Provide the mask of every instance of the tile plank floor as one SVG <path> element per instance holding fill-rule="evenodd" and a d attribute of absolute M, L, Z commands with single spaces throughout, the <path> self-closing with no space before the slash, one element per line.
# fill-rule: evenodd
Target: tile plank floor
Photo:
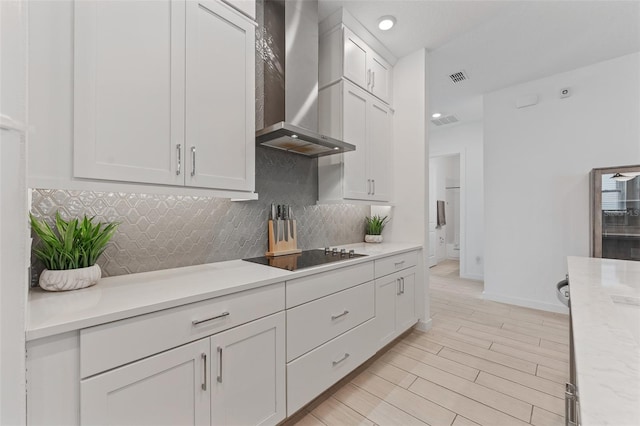
<path fill-rule="evenodd" d="M 488 301 L 481 299 L 482 283 L 459 278 L 458 261 L 446 261 L 430 269 L 430 298 L 433 328 L 427 332 L 413 331 L 397 342 L 365 370 L 334 392 L 324 401 L 310 405 L 296 424 L 301 426 L 366 425 L 443 425 L 466 426 L 471 425 L 504 426 L 532 424 L 539 426 L 564 425 L 564 384 L 568 379 L 568 316 Z"/>

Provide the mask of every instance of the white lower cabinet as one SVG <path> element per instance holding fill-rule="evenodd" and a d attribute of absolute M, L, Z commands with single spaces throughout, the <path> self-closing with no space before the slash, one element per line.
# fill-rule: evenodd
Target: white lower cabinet
<path fill-rule="evenodd" d="M 420 308 L 415 299 L 420 296 L 418 251 L 410 251 L 252 289 L 31 341 L 27 345 L 27 424 L 115 425 L 276 425 L 299 410 L 359 366 L 415 323 Z"/>
<path fill-rule="evenodd" d="M 412 267 L 405 270 L 385 276 L 376 280 L 376 315 L 375 319 L 378 344 L 378 349 L 390 342 L 415 323 L 416 315 L 414 307 L 416 268 Z"/>
<path fill-rule="evenodd" d="M 374 267 L 373 261 L 285 282 L 288 301 L 287 308 L 287 415 L 292 415 L 328 388 L 360 365 L 376 352 L 377 336 L 373 317 L 375 308 Z"/>
<path fill-rule="evenodd" d="M 83 380 L 80 387 L 81 407 L 81 425 L 210 425 L 210 393 L 208 385 L 207 366 L 209 351 L 209 339 L 202 339 L 197 341 L 102 374 Z"/>
<path fill-rule="evenodd" d="M 286 417 L 285 370 L 285 313 L 281 312 L 276 314 L 227 331 L 211 337 L 211 425 L 275 425 Z"/>
<path fill-rule="evenodd" d="M 376 334 L 374 320 L 370 320 L 347 332 L 306 354 L 287 365 L 287 411 L 289 416 L 293 414 L 335 383 L 360 365 L 375 353 L 375 338 Z"/>
<path fill-rule="evenodd" d="M 275 425 L 286 417 L 285 372 L 285 313 L 281 312 L 229 330 L 89 378 L 81 380 L 81 424 L 86 425 L 259 425 Z"/>

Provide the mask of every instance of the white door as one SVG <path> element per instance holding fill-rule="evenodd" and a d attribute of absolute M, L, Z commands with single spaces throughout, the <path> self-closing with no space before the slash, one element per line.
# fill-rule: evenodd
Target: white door
<path fill-rule="evenodd" d="M 391 68 L 389 64 L 377 55 L 369 55 L 369 64 L 368 66 L 371 72 L 370 91 L 377 97 L 388 103 L 389 101 L 389 90 L 390 70 Z"/>
<path fill-rule="evenodd" d="M 408 328 L 415 323 L 415 311 L 414 307 L 415 303 L 415 268 L 411 268 L 410 270 L 404 272 L 400 280 L 400 290 L 396 300 L 396 331 L 400 333 L 404 332 Z"/>
<path fill-rule="evenodd" d="M 392 139 L 391 132 L 391 122 L 390 111 L 385 105 L 378 101 L 370 100 L 368 110 L 367 122 L 369 123 L 368 128 L 367 146 L 369 155 L 368 160 L 368 171 L 367 175 L 371 180 L 371 199 L 379 201 L 389 201 L 391 197 L 391 167 L 392 163 L 391 154 Z"/>
<path fill-rule="evenodd" d="M 254 191 L 255 121 L 255 26 L 218 0 L 187 1 L 186 82 L 186 185 L 190 186 L 247 191 Z"/>
<path fill-rule="evenodd" d="M 363 88 L 369 90 L 369 83 L 370 73 L 368 72 L 367 63 L 368 48 L 365 43 L 356 36 L 348 29 L 344 28 L 344 65 L 343 75 L 354 83 Z"/>
<path fill-rule="evenodd" d="M 344 82 L 344 91 L 343 100 L 344 104 L 343 121 L 343 140 L 356 146 L 356 150 L 344 153 L 344 198 L 368 200 L 371 196 L 371 180 L 367 175 L 367 137 L 368 133 L 367 128 L 368 94 L 362 90 L 347 82 Z"/>
<path fill-rule="evenodd" d="M 166 0 L 132 2 L 112 1 L 76 1 L 74 6 L 74 177 L 163 184 L 184 184 L 184 175 L 177 170 L 178 155 L 184 152 L 184 89 L 185 3 Z"/>
<path fill-rule="evenodd" d="M 275 425 L 286 417 L 285 386 L 285 313 L 281 312 L 216 335 L 211 338 L 212 367 L 211 371 L 212 385 L 211 401 L 212 425 Z"/>
<path fill-rule="evenodd" d="M 80 386 L 81 408 L 81 424 L 86 425 L 209 425 L 210 421 L 210 378 L 207 377 L 209 352 L 209 339 L 203 339 L 82 381 Z"/>
<path fill-rule="evenodd" d="M 395 337 L 396 325 L 396 300 L 400 288 L 399 275 L 395 274 L 375 280 L 376 291 L 375 300 L 375 315 L 376 331 L 378 338 L 378 348 L 382 347 L 391 341 Z"/>

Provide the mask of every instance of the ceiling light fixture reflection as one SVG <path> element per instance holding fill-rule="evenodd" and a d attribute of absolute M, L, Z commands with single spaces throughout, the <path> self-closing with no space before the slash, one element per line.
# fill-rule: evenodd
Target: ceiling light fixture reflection
<path fill-rule="evenodd" d="M 379 30 L 386 31 L 390 29 L 394 26 L 396 22 L 396 18 L 390 15 L 387 15 L 380 18 L 379 17 L 378 23 Z"/>
<path fill-rule="evenodd" d="M 628 181 L 635 178 L 638 175 L 631 175 L 631 176 L 619 173 L 615 173 L 611 178 L 612 179 L 623 182 Z"/>

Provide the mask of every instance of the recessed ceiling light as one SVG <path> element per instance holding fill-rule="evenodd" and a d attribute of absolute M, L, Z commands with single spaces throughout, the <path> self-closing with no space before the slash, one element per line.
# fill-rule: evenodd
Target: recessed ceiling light
<path fill-rule="evenodd" d="M 394 26 L 396 22 L 396 18 L 392 16 L 389 15 L 381 17 L 378 21 L 378 26 L 380 30 L 386 31 L 390 29 Z"/>
<path fill-rule="evenodd" d="M 298 135 L 294 134 L 292 134 L 291 137 L 293 139 L 297 139 L 298 137 Z"/>
<path fill-rule="evenodd" d="M 440 113 L 433 113 L 432 116 L 432 118 L 439 118 L 443 115 Z"/>

